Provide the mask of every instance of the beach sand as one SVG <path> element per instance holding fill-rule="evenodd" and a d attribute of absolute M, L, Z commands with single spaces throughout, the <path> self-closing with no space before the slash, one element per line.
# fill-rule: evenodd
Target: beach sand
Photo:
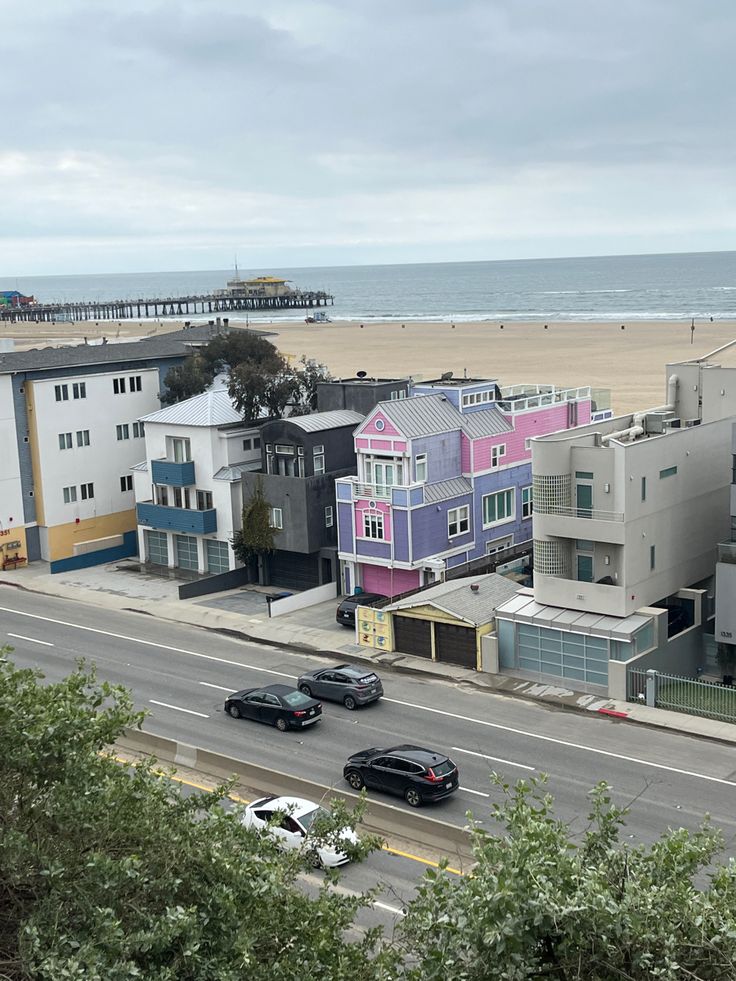
<path fill-rule="evenodd" d="M 365 323 L 343 322 L 309 325 L 300 322 L 254 323 L 250 326 L 275 333 L 269 340 L 294 361 L 303 356 L 325 363 L 335 377 L 348 377 L 363 369 L 371 376 L 434 378 L 449 370 L 457 377 L 497 378 L 502 385 L 549 382 L 562 386 L 583 386 L 610 389 L 613 408 L 617 414 L 658 405 L 665 399 L 665 363 L 702 356 L 736 337 L 736 321 L 709 322 L 696 320 L 692 345 L 690 321 L 672 322 L 656 321 L 621 323 L 549 323 L 546 330 L 543 323 L 483 323 L 405 323 Z M 15 337 L 17 350 L 56 344 L 72 344 L 107 336 L 111 342 L 164 333 L 182 327 L 182 322 L 166 321 L 131 321 L 70 324 L 6 324 L 0 331 L 0 337 Z M 244 323 L 231 320 L 232 327 L 244 327 Z"/>

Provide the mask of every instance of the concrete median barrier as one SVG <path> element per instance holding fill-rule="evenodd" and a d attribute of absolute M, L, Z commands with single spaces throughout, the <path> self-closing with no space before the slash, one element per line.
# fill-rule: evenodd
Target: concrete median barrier
<path fill-rule="evenodd" d="M 349 791 L 311 781 L 136 729 L 130 729 L 116 742 L 116 748 L 123 752 L 154 756 L 160 761 L 194 770 L 222 780 L 235 776 L 239 784 L 258 794 L 271 794 L 302 797 L 318 801 L 327 798 L 340 798 L 352 806 L 358 801 L 358 795 Z M 439 855 L 452 859 L 451 864 L 466 869 L 471 862 L 470 834 L 466 829 L 428 816 L 424 813 L 369 799 L 361 825 L 363 830 L 387 838 L 398 837 Z"/>

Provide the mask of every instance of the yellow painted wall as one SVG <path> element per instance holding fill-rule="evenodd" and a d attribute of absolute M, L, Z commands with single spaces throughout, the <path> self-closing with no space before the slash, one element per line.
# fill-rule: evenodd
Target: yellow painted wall
<path fill-rule="evenodd" d="M 37 427 L 37 420 L 34 397 L 34 384 L 31 380 L 25 383 L 26 402 L 29 430 L 29 442 L 32 464 L 34 492 L 36 511 L 36 521 L 39 526 L 45 526 L 45 515 L 43 495 L 43 485 L 40 462 Z"/>
<path fill-rule="evenodd" d="M 127 511 L 108 514 L 55 526 L 48 528 L 48 541 L 49 561 L 55 561 L 73 556 L 73 548 L 75 544 L 136 530 L 137 522 L 135 508 Z"/>
<path fill-rule="evenodd" d="M 20 557 L 28 558 L 26 534 L 26 528 L 23 526 L 6 529 L 7 533 L 0 534 L 0 571 L 2 567 L 3 560 L 7 557 L 13 557 L 17 555 Z M 20 541 L 20 546 L 9 547 L 11 543 L 15 543 Z M 7 571 L 12 571 L 14 567 L 10 566 Z"/>

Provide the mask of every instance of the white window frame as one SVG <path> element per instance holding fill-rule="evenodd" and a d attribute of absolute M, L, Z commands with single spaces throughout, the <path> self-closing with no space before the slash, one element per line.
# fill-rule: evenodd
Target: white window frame
<path fill-rule="evenodd" d="M 138 392 L 142 392 L 142 381 L 141 376 L 136 375 L 129 377 L 129 388 L 131 393 Z"/>
<path fill-rule="evenodd" d="M 57 402 L 64 401 L 68 401 L 69 397 L 68 388 L 68 384 L 56 384 L 55 387 L 55 399 Z"/>
<path fill-rule="evenodd" d="M 271 507 L 269 510 L 269 525 L 272 529 L 281 530 L 283 529 L 283 508 Z"/>
<path fill-rule="evenodd" d="M 447 514 L 448 526 L 448 538 L 451 539 L 466 534 L 470 531 L 470 509 L 469 505 L 462 505 L 448 510 Z"/>
<path fill-rule="evenodd" d="M 313 475 L 323 475 L 326 471 L 324 445 L 319 445 L 313 446 Z"/>
<path fill-rule="evenodd" d="M 496 468 L 500 466 L 501 462 L 506 455 L 506 446 L 505 442 L 500 444 L 497 444 L 491 447 L 491 457 L 490 464 L 491 468 Z"/>
<path fill-rule="evenodd" d="M 363 510 L 363 538 L 371 540 L 385 541 L 385 529 L 384 516 L 383 512 L 376 510 Z"/>
<path fill-rule="evenodd" d="M 168 436 L 166 437 L 173 462 L 180 463 L 191 461 L 191 442 L 189 438 L 183 437 Z M 180 450 L 180 458 L 178 458 L 178 450 Z"/>
<path fill-rule="evenodd" d="M 426 452 L 425 453 L 419 454 L 415 457 L 415 482 L 420 483 L 426 483 L 427 479 L 428 461 L 428 456 Z M 420 467 L 421 469 L 421 476 L 420 473 Z"/>
<path fill-rule="evenodd" d="M 81 430 L 76 432 L 76 445 L 79 447 L 90 446 L 90 434 L 89 430 Z"/>
<path fill-rule="evenodd" d="M 511 522 L 515 520 L 516 514 L 516 498 L 515 487 L 512 487 L 488 494 L 482 496 L 482 517 L 484 529 Z M 506 495 L 510 495 L 511 507 L 510 515 L 490 521 L 486 520 L 487 507 L 485 502 L 493 498 L 495 499 Z M 498 508 L 494 506 L 494 511 L 498 514 Z"/>
<path fill-rule="evenodd" d="M 504 551 L 513 546 L 513 535 L 509 535 L 501 538 L 491 540 L 486 542 L 485 555 L 491 555 Z"/>
<path fill-rule="evenodd" d="M 79 382 L 77 383 L 73 383 L 72 387 L 73 395 L 73 399 L 86 399 L 86 382 Z"/>
<path fill-rule="evenodd" d="M 275 453 L 283 455 L 294 455 L 295 449 L 293 445 L 289 444 L 275 444 Z"/>
<path fill-rule="evenodd" d="M 63 488 L 63 499 L 65 504 L 73 503 L 77 503 L 77 489 L 75 485 Z"/>
<path fill-rule="evenodd" d="M 113 379 L 113 392 L 115 395 L 122 394 L 126 394 L 126 382 L 125 377 L 117 377 Z"/>
<path fill-rule="evenodd" d="M 333 506 L 326 506 L 324 510 L 325 518 L 325 527 L 329 528 L 334 526 L 334 510 Z"/>
<path fill-rule="evenodd" d="M 196 491 L 197 509 L 198 511 L 213 510 L 213 496 L 212 491 L 206 490 L 198 490 Z"/>
<path fill-rule="evenodd" d="M 58 433 L 59 449 L 62 450 L 72 449 L 72 435 L 71 431 L 66 433 Z"/>
<path fill-rule="evenodd" d="M 140 421 L 135 421 L 132 425 L 132 430 L 133 438 L 143 438 L 145 435 L 145 424 Z"/>
<path fill-rule="evenodd" d="M 527 519 L 532 517 L 533 511 L 533 489 L 532 485 L 521 487 L 521 513 L 522 519 Z M 527 500 L 525 500 L 525 493 L 527 496 Z"/>
<path fill-rule="evenodd" d="M 88 483 L 84 483 L 80 485 L 80 492 L 82 500 L 90 500 L 94 499 L 94 485 L 93 481 Z"/>
<path fill-rule="evenodd" d="M 117 440 L 121 441 L 130 439 L 129 424 L 118 424 L 116 427 Z"/>
<path fill-rule="evenodd" d="M 124 475 L 120 477 L 120 483 L 121 493 L 125 493 L 133 491 L 133 478 L 132 473 L 128 475 Z"/>

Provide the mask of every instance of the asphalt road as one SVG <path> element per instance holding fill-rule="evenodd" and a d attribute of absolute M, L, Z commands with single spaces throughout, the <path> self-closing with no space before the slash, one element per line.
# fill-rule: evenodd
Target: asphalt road
<path fill-rule="evenodd" d="M 730 746 L 589 714 L 567 711 L 440 681 L 382 671 L 386 698 L 355 713 L 325 702 L 323 720 L 309 731 L 284 733 L 252 722 L 231 719 L 222 711 L 226 693 L 251 685 L 294 681 L 298 674 L 317 663 L 315 657 L 238 641 L 206 630 L 173 624 L 140 614 L 120 612 L 0 586 L 0 643 L 12 644 L 17 665 L 40 667 L 51 681 L 65 676 L 80 655 L 96 662 L 101 677 L 130 686 L 138 706 L 151 712 L 144 728 L 155 733 L 342 788 L 342 766 L 349 753 L 371 746 L 387 746 L 408 741 L 447 752 L 460 766 L 461 789 L 455 796 L 428 809 L 428 814 L 456 824 L 466 824 L 466 811 L 490 825 L 489 804 L 501 796 L 488 780 L 494 770 L 510 781 L 545 772 L 558 814 L 577 832 L 585 830 L 589 788 L 602 779 L 612 784 L 615 802 L 632 806 L 624 835 L 631 841 L 651 841 L 668 827 L 697 827 L 707 811 L 724 833 L 728 854 L 734 854 L 736 757 Z M 383 852 L 345 874 L 344 887 L 360 889 L 378 880 L 389 884 L 386 905 L 399 907 L 422 871 L 421 865 Z M 406 806 L 399 798 L 385 798 L 398 806 Z"/>

